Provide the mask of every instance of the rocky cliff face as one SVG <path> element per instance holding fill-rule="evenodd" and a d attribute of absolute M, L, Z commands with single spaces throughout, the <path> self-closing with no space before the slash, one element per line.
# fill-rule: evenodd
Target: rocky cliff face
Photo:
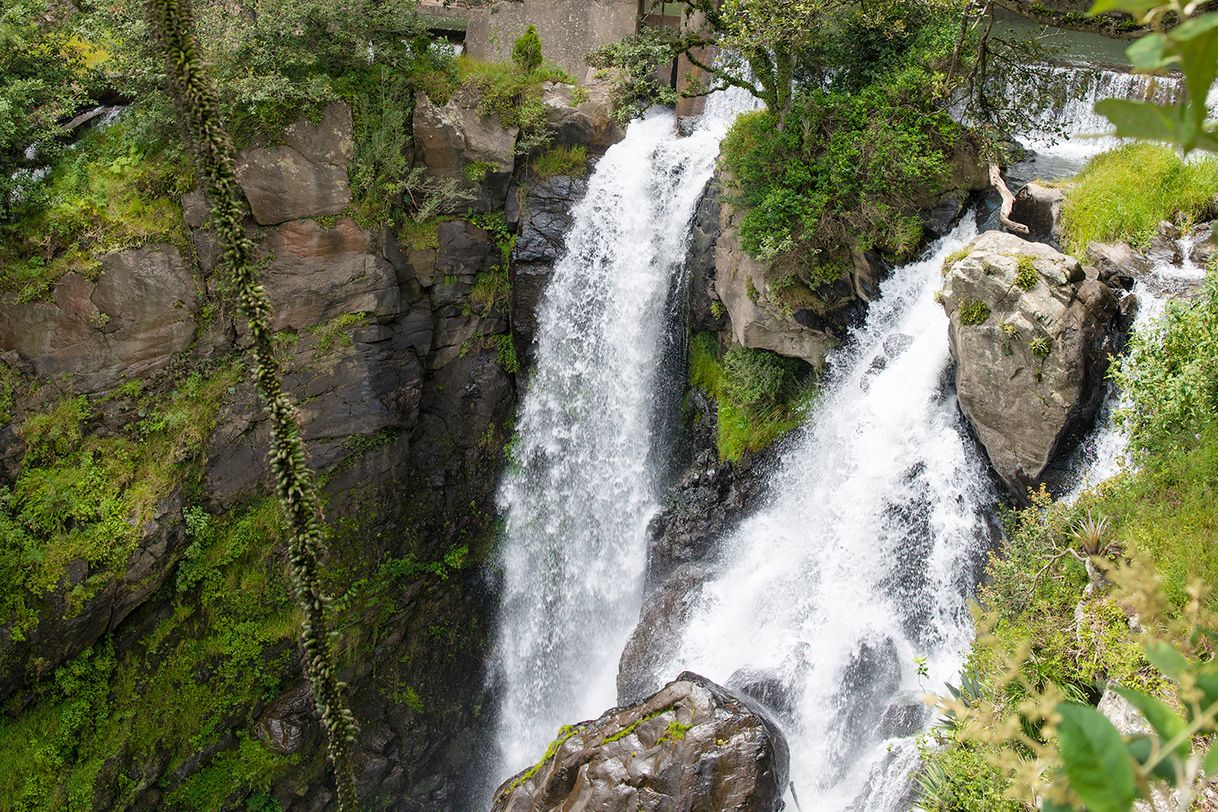
<path fill-rule="evenodd" d="M 298 122 L 274 145 L 256 146 L 240 154 L 239 181 L 251 206 L 250 234 L 257 239 L 291 392 L 299 402 L 311 461 L 325 483 L 337 621 L 343 629 L 343 674 L 361 730 L 356 750 L 360 794 L 374 808 L 470 809 L 459 774 L 479 762 L 473 730 L 482 706 L 484 660 L 494 603 L 491 578 L 481 565 L 494 540 L 493 494 L 515 408 L 515 343 L 504 253 L 509 232 L 453 218 L 406 245 L 388 228 L 364 228 L 347 215 L 353 123 L 345 105 L 333 104 L 317 123 Z M 139 683 L 157 684 L 202 630 L 170 621 L 175 606 L 210 624 L 207 595 L 184 572 L 200 566 L 201 544 L 240 526 L 266 488 L 266 423 L 251 385 L 237 367 L 246 331 L 227 303 L 203 197 L 195 192 L 183 199 L 183 242 L 142 246 L 105 255 L 95 278 L 69 272 L 44 301 L 0 300 L 0 357 L 5 361 L 5 390 L 17 393 L 0 438 L 0 483 L 23 489 L 37 466 L 60 463 L 35 448 L 40 415 L 56 403 L 84 404 L 77 430 L 86 445 L 133 442 L 189 429 L 167 480 L 129 517 L 133 540 L 104 558 L 66 551 L 60 576 L 23 594 L 25 613 L 0 625 L 0 695 L 10 713 L 37 712 L 43 684 L 60 666 L 110 650 L 120 672 Z M 255 738 L 279 759 L 266 792 L 287 810 L 324 809 L 331 801 L 316 727 L 289 623 L 266 638 L 255 638 L 264 688 L 215 717 L 205 743 L 182 750 L 166 744 L 128 742 L 106 757 L 94 790 L 94 806 L 154 808 L 192 788 L 197 777 Z M 441 108 L 421 101 L 415 115 L 417 157 L 429 173 L 469 184 L 478 212 L 504 211 L 515 176 L 515 133 L 458 101 Z M 523 221 L 534 264 L 558 249 L 536 241 L 561 240 L 565 211 L 580 194 L 579 182 L 557 178 L 532 188 Z M 172 398 L 186 380 L 204 380 L 206 422 L 185 427 L 146 426 L 148 403 Z M 563 111 L 561 99 L 549 105 L 574 140 L 588 133 L 602 149 L 616 136 L 593 126 L 589 109 Z M 188 679 L 213 695 L 225 694 L 220 658 Z M 281 579 L 273 535 L 261 535 L 256 566 Z M 233 555 L 216 563 L 221 578 L 241 578 L 248 555 Z M 467 172 L 470 163 L 487 164 L 485 173 Z M 122 482 L 121 497 L 143 482 Z"/>

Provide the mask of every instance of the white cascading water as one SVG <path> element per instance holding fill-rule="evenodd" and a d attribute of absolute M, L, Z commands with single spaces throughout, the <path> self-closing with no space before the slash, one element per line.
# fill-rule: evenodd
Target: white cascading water
<path fill-rule="evenodd" d="M 560 725 L 594 717 L 615 704 L 617 658 L 638 616 L 646 554 L 646 527 L 658 508 L 657 454 L 664 446 L 652 419 L 667 333 L 666 305 L 683 267 L 693 212 L 714 168 L 719 142 L 736 114 L 750 104 L 734 94 L 709 98 L 706 112 L 687 137 L 679 136 L 673 114 L 657 111 L 631 124 L 624 140 L 610 148 L 594 169 L 585 198 L 575 207 L 564 256 L 557 263 L 540 311 L 536 362 L 521 406 L 512 466 L 503 479 L 498 501 L 506 519 L 502 552 L 503 584 L 495 657 L 500 692 L 497 779 L 505 778 L 536 760 Z"/>
<path fill-rule="evenodd" d="M 947 377 L 950 361 L 946 320 L 935 298 L 943 259 L 976 234 L 970 217 L 920 259 L 895 272 L 848 343 L 832 357 L 827 385 L 806 429 L 785 454 L 767 503 L 726 540 L 719 578 L 703 586 L 677 655 L 667 670 L 673 674 L 687 668 L 727 685 L 758 677 L 780 683 L 789 697 L 782 721 L 791 750 L 792 781 L 805 810 L 908 808 L 908 774 L 917 761 L 911 738 L 885 742 L 880 717 L 890 700 L 916 704 L 915 694 L 939 688 L 956 674 L 972 630 L 966 606 L 990 535 L 985 515 L 996 498 L 959 415 Z M 920 683 L 914 657 L 925 657 L 930 678 Z"/>

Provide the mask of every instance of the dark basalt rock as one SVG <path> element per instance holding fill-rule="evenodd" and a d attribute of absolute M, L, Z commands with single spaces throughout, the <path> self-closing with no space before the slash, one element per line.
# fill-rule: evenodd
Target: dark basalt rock
<path fill-rule="evenodd" d="M 788 774 L 788 746 L 778 727 L 757 703 L 690 672 L 685 673 L 637 705 L 612 709 L 600 717 L 565 730 L 542 761 L 503 783 L 495 794 L 492 809 L 498 812 L 569 809 L 632 812 L 639 809 L 672 811 L 723 812 L 730 810 L 769 812 L 782 809 Z"/>

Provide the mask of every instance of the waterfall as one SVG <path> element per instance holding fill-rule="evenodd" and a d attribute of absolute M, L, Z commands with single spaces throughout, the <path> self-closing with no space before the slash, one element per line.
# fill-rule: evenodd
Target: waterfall
<path fill-rule="evenodd" d="M 832 359 L 825 389 L 808 424 L 784 456 L 765 505 L 726 540 L 718 578 L 703 586 L 669 674 L 688 668 L 729 686 L 760 680 L 783 687 L 778 712 L 791 749 L 792 779 L 806 809 L 908 809 L 909 774 L 918 761 L 911 736 L 929 720 L 917 697 L 955 678 L 972 633 L 967 606 L 991 535 L 986 514 L 996 500 L 980 458 L 962 423 L 949 379 L 948 320 L 935 300 L 943 259 L 976 234 L 973 218 L 968 218 L 921 259 L 894 272 L 863 323 Z M 919 677 L 914 657 L 925 657 L 929 677 Z"/>
<path fill-rule="evenodd" d="M 646 553 L 646 528 L 659 506 L 659 472 L 667 444 L 657 428 L 655 394 L 666 349 L 668 303 L 678 291 L 694 209 L 713 171 L 720 141 L 743 102 L 735 95 L 709 99 L 706 113 L 686 137 L 679 136 L 673 114 L 657 110 L 631 124 L 624 140 L 610 148 L 596 166 L 585 197 L 575 208 L 564 255 L 557 263 L 540 311 L 536 359 L 520 409 L 512 461 L 497 498 L 506 520 L 502 545 L 503 585 L 494 661 L 499 694 L 496 779 L 502 779 L 535 761 L 561 724 L 594 717 L 615 704 L 617 659 L 638 615 Z"/>

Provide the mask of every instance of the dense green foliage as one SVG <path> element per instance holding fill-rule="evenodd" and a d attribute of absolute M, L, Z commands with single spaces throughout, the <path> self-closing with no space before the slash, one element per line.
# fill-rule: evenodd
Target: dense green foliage
<path fill-rule="evenodd" d="M 180 245 L 189 256 L 178 198 L 193 187 L 193 175 L 180 144 L 149 141 L 143 114 L 138 111 L 106 129 L 91 131 L 59 159 L 46 179 L 31 188 L 14 208 L 8 221 L 0 220 L 0 290 L 24 301 L 46 297 L 57 280 L 69 271 L 94 279 L 105 253 L 154 241 L 167 241 Z"/>
<path fill-rule="evenodd" d="M 602 47 L 588 56 L 589 65 L 597 69 L 600 76 L 611 80 L 611 99 L 615 117 L 619 123 L 624 124 L 655 104 L 672 105 L 679 99 L 677 90 L 662 78 L 662 69 L 669 68 L 673 58 L 673 45 L 667 32 L 657 28 L 645 28 L 639 33 Z"/>
<path fill-rule="evenodd" d="M 863 55 L 841 59 L 842 66 L 825 90 L 805 91 L 796 96 L 784 120 L 767 110 L 740 116 L 723 143 L 723 161 L 729 174 L 729 200 L 747 210 L 739 230 L 743 247 L 754 258 L 776 262 L 813 288 L 837 278 L 850 266 L 850 251 L 880 250 L 902 258 L 918 247 L 922 232 L 916 213 L 919 203 L 931 198 L 949 180 L 951 155 L 964 134 L 946 112 L 938 91 L 934 64 L 951 42 L 944 37 L 951 20 L 945 16 L 924 18 L 920 27 L 887 40 L 880 30 L 892 24 L 892 19 L 861 17 L 842 24 Z"/>
<path fill-rule="evenodd" d="M 526 154 L 549 146 L 551 136 L 546 116 L 546 109 L 541 97 L 544 83 L 553 81 L 571 84 L 572 80 L 560 69 L 543 62 L 526 70 L 519 64 L 484 63 L 463 55 L 458 61 L 460 84 L 477 94 L 479 113 L 496 116 L 504 126 L 520 128 L 516 151 Z"/>
<path fill-rule="evenodd" d="M 54 159 L 61 146 L 61 120 L 71 116 L 87 98 L 88 92 L 83 76 L 95 56 L 85 43 L 64 30 L 43 23 L 49 9 L 46 0 L 13 0 L 0 7 L 0 219 L 4 218 L 12 204 L 22 197 L 35 182 L 30 170 Z"/>
<path fill-rule="evenodd" d="M 816 391 L 810 370 L 800 360 L 783 357 L 768 351 L 734 346 L 721 355 L 714 335 L 699 332 L 691 338 L 689 355 L 690 383 L 714 399 L 717 407 L 717 443 L 720 459 L 737 462 L 747 453 L 762 450 L 801 424 Z"/>
<path fill-rule="evenodd" d="M 1063 238 L 1068 250 L 1081 258 L 1092 241 L 1106 242 L 1123 241 L 1139 247 L 1146 247 L 1162 221 L 1183 217 L 1185 225 L 1218 213 L 1211 210 L 1218 188 L 1218 158 L 1186 162 L 1173 150 L 1162 145 L 1139 143 L 1124 146 L 1097 156 L 1081 172 L 1070 189 L 1062 211 Z"/>

